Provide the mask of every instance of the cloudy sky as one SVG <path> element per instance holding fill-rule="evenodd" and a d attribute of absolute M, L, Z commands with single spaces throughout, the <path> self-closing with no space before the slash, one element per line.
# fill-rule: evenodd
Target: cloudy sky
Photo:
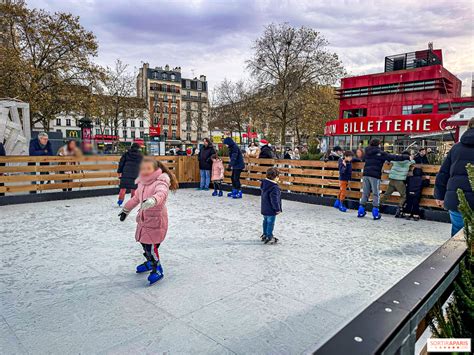
<path fill-rule="evenodd" d="M 261 33 L 264 26 L 272 22 L 288 22 L 295 26 L 310 26 L 318 30 L 330 41 L 331 49 L 341 57 L 348 72 L 352 75 L 383 71 L 383 60 L 385 56 L 426 48 L 429 41 L 434 42 L 434 47 L 444 49 L 444 65 L 463 80 L 463 94 L 470 92 L 471 74 L 474 70 L 474 0 L 431 0 L 427 1 L 401 0 L 290 0 L 132 0 L 27 0 L 28 5 L 50 11 L 67 11 L 79 16 L 84 27 L 96 34 L 99 44 L 99 64 L 110 65 L 119 57 L 132 68 L 141 66 L 141 62 L 149 62 L 151 66 L 181 66 L 185 76 L 207 75 L 211 87 L 226 77 L 235 80 L 246 77 L 245 61 L 250 55 L 253 40 Z"/>

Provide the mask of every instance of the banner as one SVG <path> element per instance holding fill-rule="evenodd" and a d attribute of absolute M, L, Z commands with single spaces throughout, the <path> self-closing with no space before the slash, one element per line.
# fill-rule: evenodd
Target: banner
<path fill-rule="evenodd" d="M 327 122 L 325 128 L 325 136 L 348 135 L 369 135 L 386 134 L 401 135 L 406 134 L 439 132 L 450 128 L 447 123 L 447 119 L 451 114 L 420 114 L 416 115 L 379 116 L 373 116 L 357 118 L 341 119 Z"/>

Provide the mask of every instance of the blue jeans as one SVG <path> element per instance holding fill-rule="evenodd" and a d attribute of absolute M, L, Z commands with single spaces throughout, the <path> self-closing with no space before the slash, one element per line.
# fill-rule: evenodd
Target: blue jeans
<path fill-rule="evenodd" d="M 210 170 L 200 170 L 200 188 L 203 189 L 208 189 L 210 184 L 211 172 Z"/>
<path fill-rule="evenodd" d="M 276 219 L 276 216 L 274 215 L 270 215 L 272 216 L 263 216 L 263 234 L 267 237 L 272 237 L 273 235 L 273 231 Z"/>
<path fill-rule="evenodd" d="M 464 221 L 461 213 L 457 211 L 450 210 L 449 213 L 451 221 L 452 227 L 451 232 L 451 236 L 453 236 L 458 232 L 464 227 Z"/>

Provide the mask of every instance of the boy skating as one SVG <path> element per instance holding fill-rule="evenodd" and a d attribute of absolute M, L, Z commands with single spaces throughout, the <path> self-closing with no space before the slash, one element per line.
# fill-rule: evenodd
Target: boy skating
<path fill-rule="evenodd" d="M 352 176 L 352 161 L 353 155 L 352 151 L 346 151 L 343 156 L 339 159 L 338 163 L 339 173 L 339 188 L 340 186 L 338 197 L 334 205 L 334 207 L 338 209 L 342 212 L 346 212 L 347 208 L 344 204 L 345 199 L 349 181 L 351 180 Z"/>
<path fill-rule="evenodd" d="M 273 232 L 276 219 L 276 216 L 282 212 L 281 195 L 281 191 L 278 182 L 279 171 L 275 168 L 269 168 L 266 173 L 266 179 L 262 180 L 261 187 L 261 212 L 263 216 L 263 232 L 261 239 L 265 244 L 269 243 L 273 244 L 279 241 L 273 236 Z"/>

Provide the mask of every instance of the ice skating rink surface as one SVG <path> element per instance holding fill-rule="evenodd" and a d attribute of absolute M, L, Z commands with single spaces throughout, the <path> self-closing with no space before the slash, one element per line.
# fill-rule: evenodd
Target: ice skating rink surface
<path fill-rule="evenodd" d="M 35 354 L 97 353 L 112 354 L 158 353 L 249 354 L 300 354 L 315 349 L 429 255 L 449 237 L 450 225 L 434 222 L 397 220 L 388 215 L 375 222 L 371 218 L 357 219 L 355 210 L 343 214 L 332 208 L 283 200 L 283 214 L 277 218 L 275 233 L 281 244 L 263 246 L 259 241 L 261 221 L 259 197 L 246 195 L 242 200 L 212 197 L 210 193 L 185 189 L 171 195 L 168 202 L 170 221 L 169 233 L 160 250 L 165 277 L 155 285 L 147 287 L 146 274 L 134 274 L 135 266 L 143 261 L 140 247 L 134 240 L 134 213 L 123 223 L 119 222 L 115 196 L 38 203 L 0 207 L 0 348 L 2 354 L 28 353 Z"/>

